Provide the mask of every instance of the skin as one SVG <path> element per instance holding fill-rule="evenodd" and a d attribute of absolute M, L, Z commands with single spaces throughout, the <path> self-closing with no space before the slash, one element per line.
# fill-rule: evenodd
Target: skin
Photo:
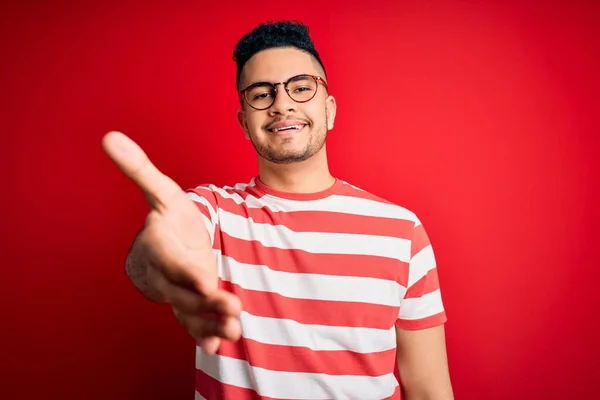
<path fill-rule="evenodd" d="M 182 189 L 171 179 L 156 168 L 137 144 L 120 132 L 110 132 L 103 139 L 103 148 L 124 175 L 133 181 L 145 195 L 150 209 L 145 226 L 134 241 L 127 260 L 127 273 L 135 287 L 150 300 L 170 305 L 177 319 L 209 354 L 217 352 L 221 339 L 238 340 L 242 332 L 238 319 L 243 304 L 235 295 L 219 289 L 216 260 L 212 253 L 210 239 L 200 213 Z M 295 103 L 280 86 L 273 107 L 259 112 L 244 103 L 237 113 L 237 119 L 246 137 L 256 150 L 261 182 L 283 192 L 305 193 L 318 192 L 328 188 L 336 181 L 330 173 L 327 160 L 326 139 L 329 131 L 333 129 L 336 113 L 336 100 L 320 84 L 316 96 L 308 103 Z M 412 331 L 397 329 L 398 363 L 405 398 L 409 400 L 446 400 L 453 399 L 447 361 L 444 327 L 441 325 L 433 328 Z M 318 63 L 308 54 L 292 48 L 265 50 L 252 57 L 245 66 L 241 76 L 240 87 L 245 87 L 256 81 L 282 82 L 295 75 L 305 73 L 326 77 Z M 306 122 L 307 126 L 299 132 L 278 135 L 266 129 L 271 123 L 292 118 Z"/>
<path fill-rule="evenodd" d="M 279 91 L 272 107 L 261 111 L 253 109 L 245 102 L 237 112 L 238 121 L 246 137 L 252 144 L 257 152 L 260 178 L 263 183 L 276 189 L 287 192 L 305 193 L 316 192 L 329 188 L 335 181 L 329 171 L 325 141 L 328 133 L 333 128 L 336 114 L 336 99 L 328 93 L 324 86 L 319 84 L 316 96 L 308 103 L 296 103 L 285 92 L 282 85 L 278 87 Z M 325 77 L 323 70 L 310 54 L 291 48 L 278 48 L 259 52 L 248 61 L 243 70 L 240 79 L 240 87 L 244 88 L 258 81 L 282 82 L 297 74 L 310 74 Z M 288 118 L 307 120 L 310 124 L 298 134 L 288 135 L 276 135 L 266 129 L 268 124 Z M 295 163 L 286 161 L 290 159 L 296 159 Z"/>

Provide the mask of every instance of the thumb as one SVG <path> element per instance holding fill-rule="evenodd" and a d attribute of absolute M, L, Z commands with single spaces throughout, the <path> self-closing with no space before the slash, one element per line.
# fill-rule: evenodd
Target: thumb
<path fill-rule="evenodd" d="M 102 140 L 102 145 L 104 150 L 121 171 L 125 175 L 130 179 L 143 191 L 148 202 L 151 208 L 156 209 L 160 209 L 166 207 L 168 203 L 178 195 L 183 194 L 183 190 L 170 178 L 159 171 L 153 164 L 139 145 L 122 133 L 113 131 L 106 134 Z"/>

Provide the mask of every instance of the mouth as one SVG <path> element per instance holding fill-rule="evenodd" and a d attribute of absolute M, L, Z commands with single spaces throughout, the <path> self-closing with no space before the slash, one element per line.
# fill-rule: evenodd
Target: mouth
<path fill-rule="evenodd" d="M 306 127 L 306 124 L 294 124 L 296 125 L 291 125 L 283 127 L 267 129 L 270 132 L 276 134 L 291 134 L 296 133 L 300 131 Z"/>

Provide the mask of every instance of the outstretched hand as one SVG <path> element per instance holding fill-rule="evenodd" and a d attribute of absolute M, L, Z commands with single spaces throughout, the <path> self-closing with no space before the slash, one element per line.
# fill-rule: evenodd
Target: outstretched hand
<path fill-rule="evenodd" d="M 200 211 L 178 184 L 158 170 L 149 159 L 140 146 L 120 132 L 110 132 L 104 136 L 102 143 L 104 150 L 122 172 L 142 190 L 150 208 L 145 226 L 138 239 L 146 274 L 147 285 L 160 294 L 163 300 L 171 305 L 174 313 L 180 322 L 200 344 L 206 353 L 212 354 L 218 350 L 221 338 L 236 340 L 241 336 L 241 327 L 238 319 L 242 304 L 237 296 L 218 288 L 218 275 L 217 262 L 212 250 L 211 241 Z"/>

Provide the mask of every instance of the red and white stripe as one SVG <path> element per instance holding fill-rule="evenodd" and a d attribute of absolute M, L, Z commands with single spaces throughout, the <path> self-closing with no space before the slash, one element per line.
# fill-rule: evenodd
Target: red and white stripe
<path fill-rule="evenodd" d="M 244 307 L 241 316 L 242 338 L 235 343 L 224 341 L 217 355 L 207 356 L 198 346 L 196 357 L 196 399 L 326 399 L 359 398 L 400 399 L 400 389 L 393 373 L 396 355 L 396 328 L 417 329 L 445 322 L 445 315 L 438 280 L 435 256 L 424 229 L 415 214 L 345 183 L 326 198 L 310 200 L 286 199 L 261 191 L 254 179 L 248 184 L 220 188 L 212 185 L 197 188 L 188 192 L 189 197 L 198 205 L 210 234 L 218 264 L 220 285 L 239 296 Z"/>

